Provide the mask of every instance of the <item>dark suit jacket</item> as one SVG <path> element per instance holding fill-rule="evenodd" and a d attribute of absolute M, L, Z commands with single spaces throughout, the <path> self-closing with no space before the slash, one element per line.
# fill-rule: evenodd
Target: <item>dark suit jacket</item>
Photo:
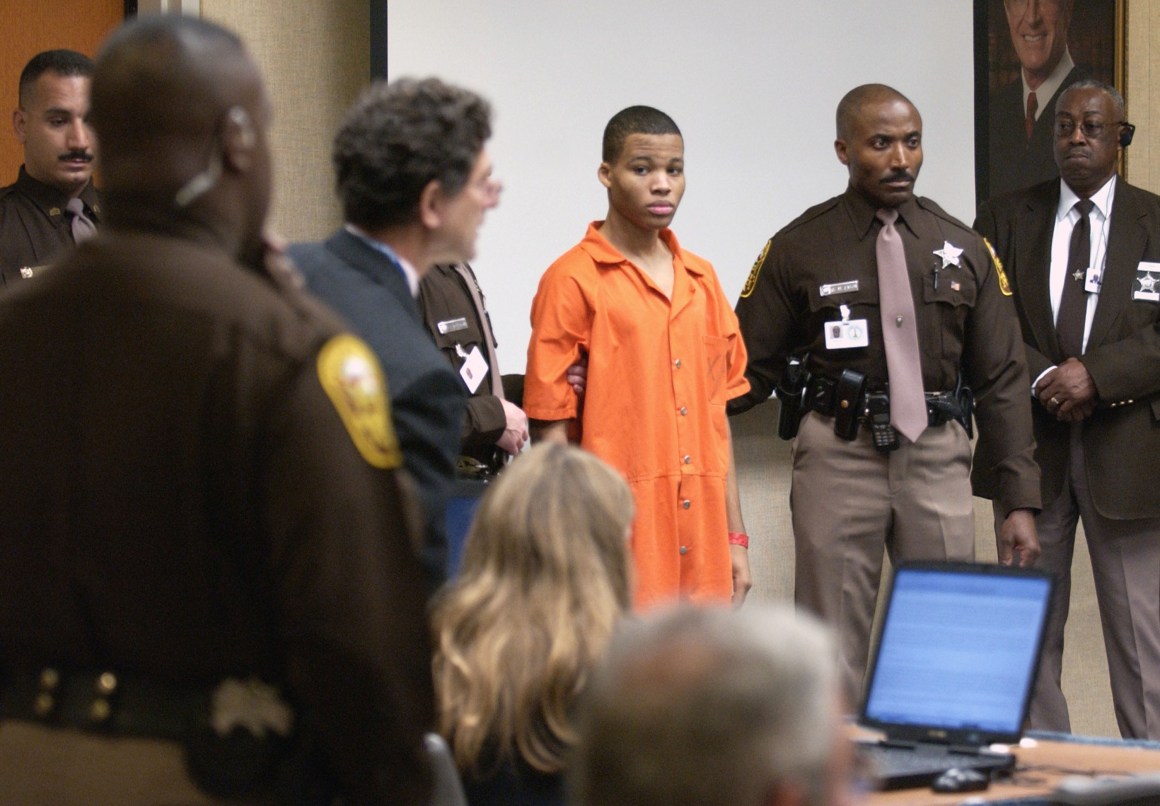
<path fill-rule="evenodd" d="M 1091 69 L 1077 65 L 1070 71 L 1051 99 L 1037 98 L 1043 110 L 1036 121 L 1030 141 L 1026 136 L 1021 78 L 1000 89 L 991 97 L 989 112 L 989 198 L 1014 190 L 1024 188 L 1059 176 L 1053 153 L 1054 106 L 1058 98 L 1066 88 L 1077 81 L 1091 76 Z"/>
<path fill-rule="evenodd" d="M 1118 519 L 1160 517 L 1160 496 L 1155 493 L 1154 464 L 1160 453 L 1160 303 L 1133 299 L 1133 291 L 1138 289 L 1137 268 L 1140 261 L 1160 261 L 1160 197 L 1118 180 L 1115 188 L 1102 287 L 1083 362 L 1097 387 L 1099 406 L 1083 427 L 1083 442 L 1088 478 L 1095 506 L 1102 516 Z M 1054 180 L 991 200 L 981 206 L 974 227 L 994 244 L 1012 287 L 1026 347 L 1029 372 L 1033 380 L 1045 370 L 1064 361 L 1056 336 L 1049 294 L 1049 268 L 1054 219 L 1060 195 L 1060 181 Z M 1033 404 L 1037 459 L 1042 469 L 1043 501 L 1050 502 L 1061 490 L 1068 453 L 1069 428 L 1037 403 Z"/>
<path fill-rule="evenodd" d="M 466 390 L 434 343 L 423 322 L 400 267 L 383 254 L 343 229 L 322 243 L 292 245 L 290 255 L 305 276 L 310 290 L 340 313 L 377 354 L 386 375 L 394 420 L 406 468 L 418 484 L 428 524 L 423 554 L 425 564 L 441 578 L 446 564 L 445 510 L 453 481 L 466 403 Z"/>

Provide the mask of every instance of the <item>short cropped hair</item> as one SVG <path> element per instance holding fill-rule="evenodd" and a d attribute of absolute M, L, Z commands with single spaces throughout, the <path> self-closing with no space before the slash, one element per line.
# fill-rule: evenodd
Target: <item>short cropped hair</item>
<path fill-rule="evenodd" d="M 65 49 L 55 49 L 38 53 L 26 64 L 20 75 L 18 89 L 18 101 L 21 108 L 25 108 L 32 85 L 45 73 L 50 71 L 63 76 L 73 76 L 92 77 L 94 70 L 94 61 L 87 56 L 77 51 Z"/>
<path fill-rule="evenodd" d="M 830 632 L 809 614 L 795 613 L 790 605 L 749 603 L 739 611 L 683 605 L 624 626 L 611 645 L 608 656 L 582 700 L 579 719 L 580 739 L 568 779 L 570 802 L 579 806 L 673 806 L 760 806 L 780 785 L 800 789 L 811 806 L 825 802 L 832 755 L 838 742 L 840 700 L 834 649 Z"/>
<path fill-rule="evenodd" d="M 844 95 L 836 108 L 836 138 L 843 141 L 848 139 L 855 120 L 867 104 L 898 100 L 905 102 L 917 111 L 916 107 L 907 97 L 897 90 L 887 85 L 871 83 L 855 87 Z"/>
<path fill-rule="evenodd" d="M 604 129 L 602 145 L 602 161 L 609 164 L 615 163 L 622 153 L 624 145 L 629 135 L 634 134 L 660 135 L 675 134 L 680 136 L 681 132 L 671 117 L 659 110 L 649 106 L 637 105 L 623 109 L 611 118 Z"/>
<path fill-rule="evenodd" d="M 420 80 L 405 78 L 390 82 L 374 82 L 349 110 L 335 138 L 332 157 L 336 173 L 336 188 L 348 222 L 370 230 L 416 221 L 421 193 L 430 182 L 438 181 L 447 195 L 456 196 L 464 187 L 491 131 L 489 102 L 473 92 L 430 78 Z"/>
<path fill-rule="evenodd" d="M 1055 107 L 1055 112 L 1059 109 L 1065 97 L 1075 92 L 1085 90 L 1099 90 L 1109 96 L 1113 103 L 1118 122 L 1125 119 L 1126 112 L 1124 99 L 1120 92 L 1112 85 L 1095 79 L 1083 79 L 1068 86 L 1059 94 Z"/>

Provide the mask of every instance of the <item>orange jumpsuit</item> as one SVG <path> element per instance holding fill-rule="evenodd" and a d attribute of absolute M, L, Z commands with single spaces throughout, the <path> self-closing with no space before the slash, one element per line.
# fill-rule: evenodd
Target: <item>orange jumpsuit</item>
<path fill-rule="evenodd" d="M 727 540 L 726 479 L 730 458 L 725 401 L 747 391 L 746 354 L 736 318 L 708 261 L 681 249 L 674 235 L 667 228 L 659 234 L 674 255 L 674 284 L 671 300 L 599 233 L 599 221 L 590 225 L 584 239 L 550 266 L 542 278 L 533 305 L 524 404 L 528 417 L 549 422 L 580 417 L 582 445 L 621 471 L 633 490 L 637 509 L 632 540 L 638 608 L 682 597 L 697 601 L 729 601 L 732 591 L 732 568 Z M 583 347 L 590 357 L 582 412 L 564 373 L 579 356 Z"/>

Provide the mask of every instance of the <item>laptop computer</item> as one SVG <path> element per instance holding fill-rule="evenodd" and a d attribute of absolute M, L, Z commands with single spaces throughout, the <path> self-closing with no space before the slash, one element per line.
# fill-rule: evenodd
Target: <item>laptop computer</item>
<path fill-rule="evenodd" d="M 1040 571 L 984 563 L 903 563 L 894 573 L 858 723 L 886 734 L 881 741 L 860 743 L 880 790 L 928 786 L 948 768 L 971 768 L 990 775 L 1013 768 L 1014 755 L 989 750 L 988 745 L 1018 743 L 1027 716 L 1054 585 L 1053 578 Z"/>

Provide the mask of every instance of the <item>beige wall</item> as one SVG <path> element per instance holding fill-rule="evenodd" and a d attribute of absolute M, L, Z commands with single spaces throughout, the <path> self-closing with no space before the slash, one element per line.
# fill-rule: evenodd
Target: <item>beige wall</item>
<path fill-rule="evenodd" d="M 264 72 L 275 115 L 271 138 L 275 169 L 275 196 L 271 227 L 290 240 L 319 240 L 341 222 L 341 216 L 333 191 L 333 174 L 330 164 L 330 144 L 340 117 L 369 79 L 369 0 L 252 0 L 242 3 L 232 0 L 200 0 L 201 16 L 227 26 L 242 36 Z"/>
<path fill-rule="evenodd" d="M 1160 97 L 1155 90 L 1160 84 L 1160 4 L 1146 0 L 1130 0 L 1127 5 L 1127 56 L 1126 93 L 1128 118 L 1138 127 L 1133 143 L 1126 152 L 1125 176 L 1131 183 L 1160 194 Z"/>

